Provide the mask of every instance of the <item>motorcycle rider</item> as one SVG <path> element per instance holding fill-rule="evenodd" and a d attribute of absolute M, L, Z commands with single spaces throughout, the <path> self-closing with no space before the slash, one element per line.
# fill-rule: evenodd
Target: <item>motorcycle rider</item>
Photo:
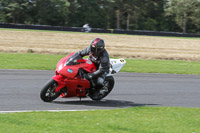
<path fill-rule="evenodd" d="M 98 70 L 93 73 L 89 73 L 85 75 L 85 78 L 89 80 L 97 79 L 96 80 L 97 85 L 103 86 L 103 83 L 107 74 L 109 73 L 110 63 L 109 59 L 109 55 L 105 48 L 105 44 L 103 39 L 99 38 L 95 38 L 91 43 L 90 46 L 85 49 L 75 53 L 71 58 L 74 60 L 76 60 L 88 55 L 89 55 L 89 59 L 96 65 L 97 69 Z"/>

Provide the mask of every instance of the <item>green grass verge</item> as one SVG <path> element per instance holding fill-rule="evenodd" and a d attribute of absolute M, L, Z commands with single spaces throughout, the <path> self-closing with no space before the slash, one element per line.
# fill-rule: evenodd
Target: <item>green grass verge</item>
<path fill-rule="evenodd" d="M 190 62 L 186 61 L 168 60 L 151 60 L 133 59 L 126 59 L 127 63 L 123 69 L 122 67 L 122 71 L 127 72 L 131 72 L 148 73 L 162 73 L 179 74 L 200 74 L 200 62 Z"/>
<path fill-rule="evenodd" d="M 34 112 L 20 113 L 4 114 L 0 114 L 0 129 L 2 133 L 20 133 L 24 132 L 39 133 L 46 133 L 44 132 L 53 133 L 57 133 L 61 132 L 70 133 L 109 133 L 107 132 L 114 133 L 198 133 L 200 130 L 200 108 L 181 108 L 155 107 L 134 107 L 132 108 L 124 109 L 104 110 L 88 111 L 66 112 Z"/>
<path fill-rule="evenodd" d="M 124 72 L 129 72 L 150 73 L 162 73 L 181 74 L 200 74 L 200 62 L 190 62 L 184 61 L 164 60 L 152 60 L 132 59 L 126 59 L 127 63 L 126 64 L 122 69 L 121 71 Z M 22 54 L 4 53 L 0 53 L 0 61 L 1 61 L 0 65 L 0 69 L 26 69 L 47 70 L 55 70 L 57 62 L 63 57 L 67 55 L 55 55 L 35 54 Z"/>
<path fill-rule="evenodd" d="M 0 61 L 1 61 L 0 65 L 0 69 L 27 69 L 44 70 L 54 70 L 56 67 L 57 62 L 63 57 L 66 55 L 51 55 L 33 54 L 22 54 L 4 53 L 0 53 Z"/>

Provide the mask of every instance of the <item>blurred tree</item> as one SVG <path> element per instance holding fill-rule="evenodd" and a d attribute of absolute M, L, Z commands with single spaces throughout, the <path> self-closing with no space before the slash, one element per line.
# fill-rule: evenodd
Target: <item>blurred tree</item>
<path fill-rule="evenodd" d="M 100 0 L 99 3 L 102 13 L 103 11 L 105 16 L 104 19 L 106 20 L 104 20 L 106 24 L 106 27 L 104 27 L 108 29 L 113 28 L 113 30 L 116 26 L 116 14 L 114 10 L 115 5 L 114 4 L 115 1 L 113 0 Z"/>
<path fill-rule="evenodd" d="M 77 26 L 81 26 L 79 20 L 81 14 L 79 14 L 78 9 L 82 6 L 76 1 L 78 0 L 68 0 L 70 4 L 69 7 L 69 12 L 68 16 L 69 20 L 68 21 L 68 25 L 72 27 Z"/>
<path fill-rule="evenodd" d="M 130 20 L 131 22 L 129 26 L 131 29 L 135 29 L 136 30 L 140 29 L 141 22 L 143 21 L 142 18 L 142 14 L 145 14 L 143 13 L 144 11 L 143 6 L 143 2 L 139 0 L 135 0 L 134 4 L 133 7 L 134 5 L 134 10 L 132 10 Z"/>
<path fill-rule="evenodd" d="M 133 13 L 132 13 L 135 9 L 136 7 L 135 0 L 129 1 L 131 0 L 124 0 L 123 3 L 124 8 L 123 6 L 124 14 L 126 17 L 125 22 L 126 20 L 126 30 L 129 30 L 130 28 L 130 19 Z"/>
<path fill-rule="evenodd" d="M 28 15 L 27 14 L 26 10 L 28 10 L 29 5 L 29 1 L 25 0 L 2 0 L 0 3 L 0 12 L 4 14 L 3 16 L 2 14 L 3 18 L 0 18 L 3 20 L 10 23 L 23 23 Z"/>
<path fill-rule="evenodd" d="M 0 22 L 11 23 L 34 24 L 49 25 L 53 25 L 75 27 L 82 27 L 85 23 L 89 23 L 92 28 L 105 28 L 133 30 L 143 30 L 166 31 L 171 31 L 196 32 L 200 32 L 200 0 L 0 0 Z"/>
<path fill-rule="evenodd" d="M 106 28 L 106 15 L 104 9 L 100 3 L 99 0 L 91 0 L 93 1 L 85 0 L 69 0 L 70 4 L 69 10 L 70 8 L 69 21 L 69 25 L 72 26 L 77 26 L 81 27 L 83 24 L 88 23 L 91 27 L 102 28 Z"/>
<path fill-rule="evenodd" d="M 115 12 L 116 20 L 116 28 L 118 29 L 122 28 L 121 27 L 120 23 L 122 14 L 121 11 L 123 8 L 123 6 L 124 0 L 110 0 L 111 4 L 112 4 L 113 12 Z"/>
<path fill-rule="evenodd" d="M 193 21 L 191 21 L 194 26 L 195 27 L 190 28 L 195 30 L 193 30 L 193 31 L 189 29 L 188 31 L 190 32 L 199 33 L 200 33 L 200 0 L 197 0 L 196 5 L 195 4 L 196 8 L 193 10 L 195 10 L 193 15 L 191 15 L 190 19 Z"/>
<path fill-rule="evenodd" d="M 63 26 L 63 25 L 67 24 L 68 20 L 67 19 L 68 13 L 68 9 L 69 3 L 65 0 L 35 0 L 34 3 L 34 9 L 33 9 L 35 14 L 34 23 L 36 23 L 44 25 L 59 25 Z"/>
<path fill-rule="evenodd" d="M 199 25 L 200 17 L 198 17 L 200 13 L 199 11 L 200 7 L 200 0 L 169 0 L 168 4 L 168 8 L 166 10 L 166 15 L 169 16 L 174 16 L 175 18 L 176 23 L 181 27 L 183 33 L 185 33 L 187 32 L 188 22 L 191 21 L 190 23 L 195 25 L 197 26 Z"/>
<path fill-rule="evenodd" d="M 147 30 L 151 30 L 158 31 L 163 29 L 163 27 L 161 26 L 164 22 L 165 18 L 163 17 L 164 13 L 164 5 L 165 1 L 163 0 L 162 1 L 158 0 L 147 0 L 146 2 L 142 3 L 141 2 L 139 6 L 138 6 L 140 14 L 140 19 L 141 23 L 139 23 L 139 29 L 142 30 L 146 29 Z"/>

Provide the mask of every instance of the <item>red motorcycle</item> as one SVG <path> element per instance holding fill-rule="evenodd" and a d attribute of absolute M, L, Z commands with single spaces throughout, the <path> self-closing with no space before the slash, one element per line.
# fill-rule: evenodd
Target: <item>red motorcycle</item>
<path fill-rule="evenodd" d="M 76 97 L 81 97 L 79 98 L 85 97 L 89 97 L 93 100 L 100 100 L 108 95 L 112 90 L 114 86 L 114 79 L 112 75 L 120 70 L 126 62 L 124 59 L 111 59 L 110 63 L 112 67 L 110 68 L 110 72 L 105 79 L 104 84 L 103 86 L 99 86 L 95 85 L 95 80 L 87 80 L 84 75 L 88 73 L 92 73 L 96 71 L 96 67 L 93 62 L 92 62 L 88 59 L 70 60 L 70 57 L 76 52 L 72 53 L 66 57 L 62 58 L 57 64 L 57 66 L 55 72 L 56 75 L 52 77 L 52 78 L 42 89 L 40 93 L 40 98 L 45 102 L 50 102 L 54 100 L 60 96 L 61 98 Z M 117 66 L 114 69 L 113 66 Z"/>

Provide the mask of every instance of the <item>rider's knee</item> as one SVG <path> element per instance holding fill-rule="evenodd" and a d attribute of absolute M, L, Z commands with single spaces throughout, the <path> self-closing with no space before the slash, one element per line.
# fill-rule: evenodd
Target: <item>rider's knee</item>
<path fill-rule="evenodd" d="M 100 77 L 97 79 L 97 85 L 103 86 L 104 80 L 104 78 Z"/>

